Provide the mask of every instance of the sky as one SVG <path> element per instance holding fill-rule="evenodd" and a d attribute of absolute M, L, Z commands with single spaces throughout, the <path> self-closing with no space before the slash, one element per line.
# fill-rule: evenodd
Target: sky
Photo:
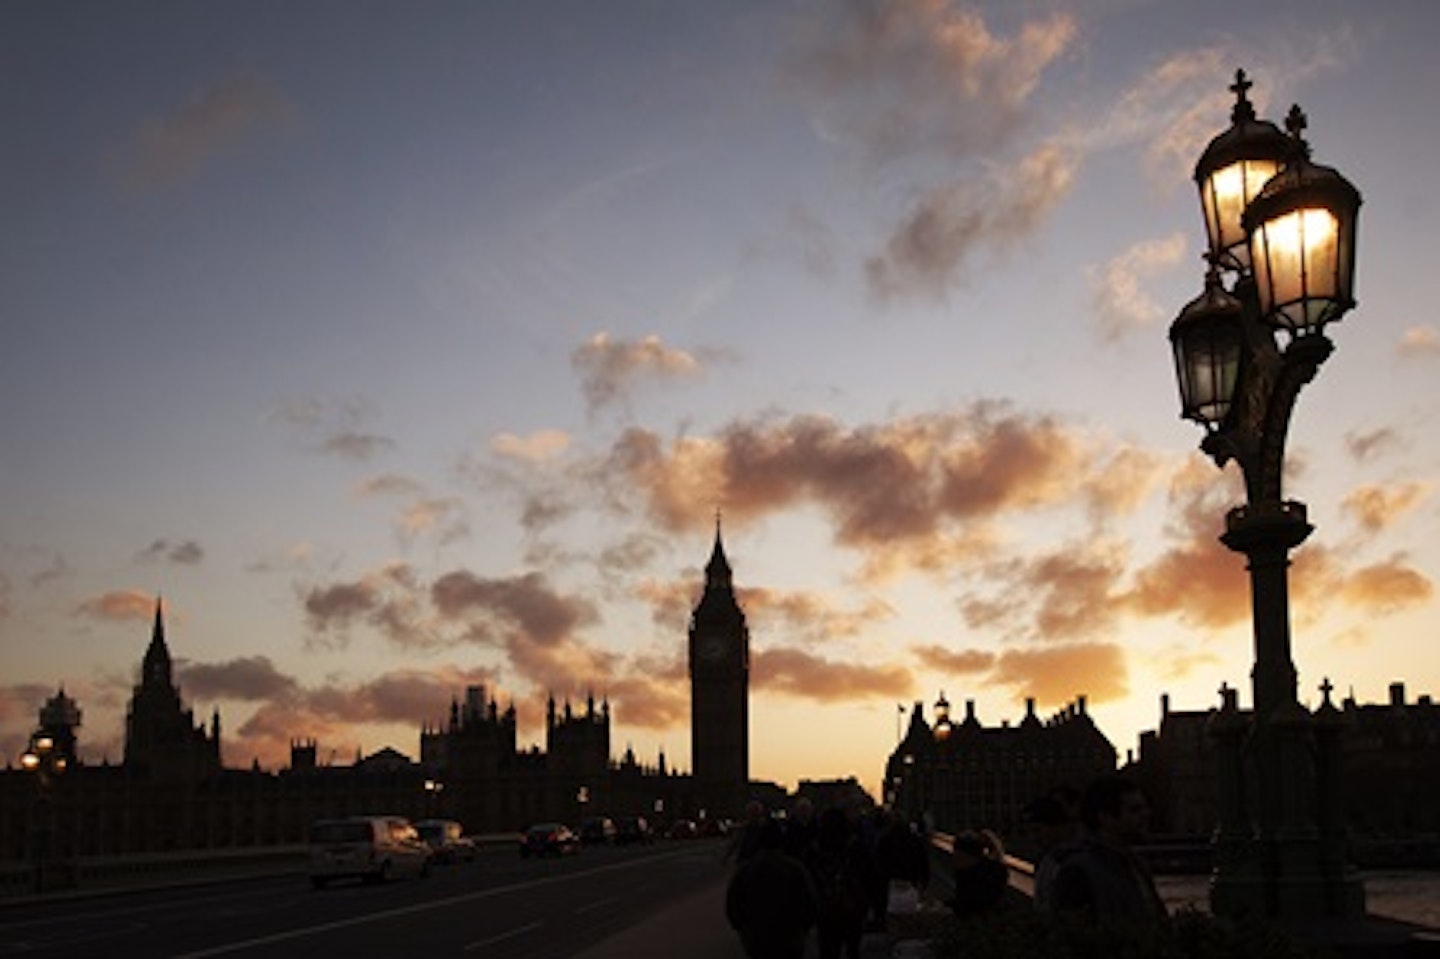
<path fill-rule="evenodd" d="M 16 757 L 44 699 L 62 685 L 83 708 L 82 756 L 119 761 L 126 707 L 161 595 L 178 684 L 199 720 L 221 711 L 227 765 L 283 766 L 291 739 L 313 737 L 336 763 L 390 745 L 415 758 L 420 730 L 474 683 L 519 711 L 520 745 L 543 744 L 544 699 L 610 702 L 613 752 L 690 768 L 686 622 L 701 590 L 717 517 L 751 632 L 751 775 L 781 783 L 854 776 L 874 792 L 904 704 L 973 701 L 982 723 L 1018 722 L 1030 696 L 1044 718 L 1079 696 L 1122 756 L 1158 721 L 1161 694 L 1177 709 L 1209 709 L 1226 682 L 1249 703 L 1250 607 L 1244 560 L 1216 541 L 1242 484 L 1199 452 L 1200 429 L 1180 418 L 1167 326 L 1204 282 L 1193 161 L 1229 120 L 1233 71 L 1245 67 L 1262 117 L 1302 104 L 1316 161 L 1337 168 L 1362 191 L 1355 310 L 1330 330 L 1337 351 L 1300 397 L 1289 436 L 1286 495 L 1307 502 L 1317 532 L 1293 555 L 1292 616 L 1301 701 L 1317 706 L 1322 679 L 1362 702 L 1440 691 L 1440 498 L 1440 323 L 1433 310 L 1437 122 L 1439 8 L 1431 3 L 865 0 L 734 2 L 71 2 L 18 1 L 0 6 L 0 210 L 0 748 Z"/>

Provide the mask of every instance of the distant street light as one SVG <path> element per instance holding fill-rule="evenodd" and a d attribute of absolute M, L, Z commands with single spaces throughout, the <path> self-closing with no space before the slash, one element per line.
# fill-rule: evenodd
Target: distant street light
<path fill-rule="evenodd" d="M 1207 231 L 1209 268 L 1203 293 L 1184 307 L 1170 329 L 1183 416 L 1207 429 L 1201 448 L 1221 467 L 1234 459 L 1244 475 L 1247 502 L 1228 511 L 1222 543 L 1247 557 L 1251 580 L 1255 658 L 1252 674 L 1254 708 L 1245 724 L 1228 689 L 1213 727 L 1220 755 L 1219 824 L 1215 837 L 1211 906 L 1216 915 L 1291 918 L 1364 915 L 1364 890 L 1345 864 L 1343 822 L 1339 812 L 1338 737 L 1318 732 L 1334 720 L 1327 681 L 1321 708 L 1314 716 L 1297 701 L 1289 622 L 1288 553 L 1311 533 L 1304 504 L 1282 497 L 1284 447 L 1290 419 L 1299 392 L 1334 349 L 1323 328 L 1353 308 L 1356 223 L 1361 194 L 1335 170 L 1311 163 L 1303 112 L 1292 106 L 1284 132 L 1255 116 L 1244 71 L 1237 71 L 1231 127 L 1212 139 L 1194 169 Z"/>
<path fill-rule="evenodd" d="M 53 793 L 57 781 L 69 768 L 69 758 L 58 747 L 55 738 L 42 730 L 31 735 L 27 748 L 20 756 L 21 769 L 34 775 L 35 790 L 30 827 L 30 841 L 34 888 L 35 893 L 45 892 L 50 886 L 49 868 L 55 853 L 56 820 Z"/>

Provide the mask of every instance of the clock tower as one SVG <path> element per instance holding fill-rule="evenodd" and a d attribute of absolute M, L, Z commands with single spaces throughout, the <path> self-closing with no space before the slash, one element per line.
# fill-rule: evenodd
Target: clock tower
<path fill-rule="evenodd" d="M 730 567 L 725 555 L 717 516 L 715 542 L 706 569 L 705 592 L 693 611 L 689 631 L 689 667 L 691 683 L 691 733 L 693 780 L 699 805 L 711 816 L 740 817 L 748 794 L 748 726 L 749 633 L 744 614 L 734 595 Z"/>

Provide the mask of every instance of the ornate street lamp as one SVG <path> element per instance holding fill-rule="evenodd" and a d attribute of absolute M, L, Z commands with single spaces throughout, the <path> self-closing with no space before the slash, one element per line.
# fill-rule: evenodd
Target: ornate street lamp
<path fill-rule="evenodd" d="M 937 742 L 942 744 L 948 740 L 952 731 L 952 723 L 950 719 L 950 705 L 942 691 L 939 698 L 935 704 L 936 719 L 933 734 Z"/>
<path fill-rule="evenodd" d="M 52 793 L 56 780 L 66 772 L 69 766 L 68 757 L 57 746 L 55 738 L 41 729 L 31 735 L 27 748 L 20 756 L 21 769 L 35 776 L 35 799 L 32 807 L 31 840 L 35 892 L 40 893 L 50 888 L 49 864 L 55 853 L 56 820 Z"/>
<path fill-rule="evenodd" d="M 1184 307 L 1170 329 L 1183 417 L 1201 423 L 1207 431 L 1200 447 L 1221 466 L 1236 460 L 1245 480 L 1246 502 L 1228 511 L 1222 543 L 1247 557 L 1251 581 L 1255 659 L 1252 675 L 1254 707 L 1246 728 L 1231 696 L 1216 723 L 1220 799 L 1211 908 L 1218 914 L 1296 918 L 1363 915 L 1363 889 L 1344 867 L 1344 836 L 1337 823 L 1338 796 L 1317 789 L 1316 768 L 1334 769 L 1335 737 L 1316 740 L 1311 714 L 1297 701 L 1289 622 L 1288 553 L 1311 533 L 1304 504 L 1282 498 L 1284 447 L 1295 400 L 1334 349 L 1323 328 L 1352 308 L 1356 222 L 1361 195 L 1338 172 L 1312 163 L 1298 106 L 1288 114 L 1285 133 L 1255 116 L 1244 71 L 1237 71 L 1232 126 L 1211 141 L 1194 170 L 1207 230 L 1209 268 L 1203 293 Z"/>

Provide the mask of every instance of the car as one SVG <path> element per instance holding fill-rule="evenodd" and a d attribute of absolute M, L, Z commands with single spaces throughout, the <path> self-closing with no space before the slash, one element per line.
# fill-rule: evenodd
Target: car
<path fill-rule="evenodd" d="M 422 840 L 431 848 L 433 861 L 438 864 L 474 860 L 476 853 L 476 847 L 473 840 L 463 834 L 463 827 L 458 821 L 445 819 L 427 819 L 415 823 L 415 827 Z"/>
<path fill-rule="evenodd" d="M 615 841 L 616 833 L 616 826 L 613 820 L 608 817 L 601 816 L 589 818 L 583 821 L 580 826 L 579 835 L 581 842 L 587 845 L 604 844 L 611 844 Z"/>
<path fill-rule="evenodd" d="M 578 852 L 581 844 L 579 838 L 568 826 L 558 822 L 543 822 L 531 826 L 522 834 L 520 842 L 520 853 L 522 857 L 537 856 L 558 856 Z"/>
<path fill-rule="evenodd" d="M 615 844 L 619 845 L 636 844 L 647 844 L 654 841 L 654 834 L 649 823 L 644 816 L 623 816 L 616 820 Z"/>
<path fill-rule="evenodd" d="M 312 824 L 309 835 L 309 869 L 312 885 L 319 890 L 335 879 L 352 878 L 367 882 L 382 882 L 401 876 L 425 877 L 429 874 L 432 857 L 431 850 L 407 818 L 394 816 L 356 816 L 344 818 L 317 820 Z"/>
<path fill-rule="evenodd" d="M 672 824 L 667 834 L 669 839 L 685 839 L 696 838 L 698 835 L 698 830 L 696 825 L 692 820 L 686 819 L 677 819 Z"/>

